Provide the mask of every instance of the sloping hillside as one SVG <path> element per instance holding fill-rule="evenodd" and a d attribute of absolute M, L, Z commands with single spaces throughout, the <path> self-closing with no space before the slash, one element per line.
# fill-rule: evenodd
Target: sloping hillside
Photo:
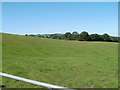
<path fill-rule="evenodd" d="M 26 78 L 43 82 L 58 85 L 67 87 L 72 88 L 83 88 L 81 87 L 90 88 L 109 88 L 114 87 L 112 88 L 117 88 L 118 84 L 117 76 L 118 70 L 117 72 L 118 65 L 117 67 L 118 61 L 118 54 L 117 56 L 118 48 L 118 43 L 110 42 L 96 42 L 76 41 L 68 41 L 62 40 L 48 39 L 36 37 L 22 36 L 18 35 L 6 34 L 2 34 L 2 62 L 3 72 Z M 20 81 L 12 80 L 7 78 L 3 78 L 3 84 L 7 87 L 34 87 L 40 87 L 34 85 L 28 84 Z"/>

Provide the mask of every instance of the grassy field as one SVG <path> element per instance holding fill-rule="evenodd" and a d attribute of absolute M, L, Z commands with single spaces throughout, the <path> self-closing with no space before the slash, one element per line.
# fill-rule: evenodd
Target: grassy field
<path fill-rule="evenodd" d="M 2 54 L 2 68 L 4 73 L 6 73 L 26 78 L 56 85 L 72 88 L 117 88 L 118 86 L 118 43 L 112 42 L 97 42 L 77 41 L 68 41 L 62 40 L 48 39 L 36 37 L 23 36 L 17 35 L 7 34 L 3 34 L 2 49 L 3 49 Z M 3 78 L 3 84 L 8 88 L 20 88 L 18 87 L 24 88 L 28 88 L 26 87 L 33 88 L 38 88 L 41 86 L 38 86 L 19 81 L 6 78 Z"/>

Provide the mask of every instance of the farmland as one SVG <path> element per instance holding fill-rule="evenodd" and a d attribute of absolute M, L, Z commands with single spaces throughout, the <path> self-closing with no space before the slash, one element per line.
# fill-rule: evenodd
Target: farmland
<path fill-rule="evenodd" d="M 76 41 L 62 40 L 43 38 L 37 37 L 23 36 L 21 35 L 5 34 L 6 33 L 2 34 L 2 69 L 4 73 L 10 74 L 26 78 L 56 85 L 72 88 L 117 88 L 118 86 L 118 43 L 114 42 L 104 42 Z M 40 86 L 37 86 L 33 85 L 23 82 L 15 80 L 10 79 L 3 77 L 3 84 L 8 88 L 40 88 Z"/>

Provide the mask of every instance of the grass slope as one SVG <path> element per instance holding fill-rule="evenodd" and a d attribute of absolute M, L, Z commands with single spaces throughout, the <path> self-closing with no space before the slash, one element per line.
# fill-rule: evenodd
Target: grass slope
<path fill-rule="evenodd" d="M 21 36 L 17 35 L 6 34 L 2 34 L 3 41 L 2 46 L 3 51 L 2 52 L 3 68 L 3 72 L 14 75 L 30 79 L 39 81 L 56 85 L 63 86 L 71 88 L 117 88 L 118 86 L 118 54 L 117 56 L 118 48 L 118 43 L 110 42 L 97 42 L 77 41 L 70 41 L 60 40 L 48 39 L 36 37 Z M 13 88 L 18 87 L 16 88 L 22 87 L 26 87 L 24 88 L 30 87 L 34 88 L 40 86 L 37 86 L 29 84 L 19 81 L 6 78 L 3 78 L 3 84 L 7 87 Z"/>

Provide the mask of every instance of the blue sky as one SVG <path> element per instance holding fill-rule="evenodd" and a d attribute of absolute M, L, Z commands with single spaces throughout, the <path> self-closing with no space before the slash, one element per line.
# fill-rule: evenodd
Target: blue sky
<path fill-rule="evenodd" d="M 2 5 L 2 17 L 3 31 L 1 31 L 5 33 L 18 34 L 36 34 L 55 33 L 61 33 L 77 31 L 78 32 L 86 31 L 91 34 L 94 33 L 102 34 L 104 33 L 108 33 L 108 34 L 113 36 L 117 36 L 118 32 L 118 3 L 116 2 L 15 2 L 3 2 Z"/>

